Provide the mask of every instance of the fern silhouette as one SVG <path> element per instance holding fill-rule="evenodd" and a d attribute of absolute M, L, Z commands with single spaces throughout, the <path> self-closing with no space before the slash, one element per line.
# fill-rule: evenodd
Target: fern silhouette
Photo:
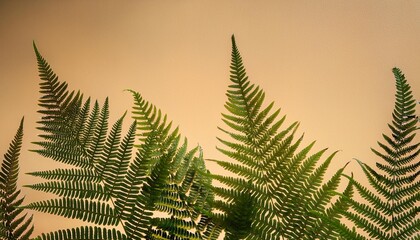
<path fill-rule="evenodd" d="M 323 184 L 323 176 L 336 153 L 331 154 L 320 166 L 316 166 L 326 149 L 308 156 L 314 144 L 314 142 L 298 151 L 303 137 L 294 142 L 295 133 L 299 124 L 296 122 L 281 130 L 285 117 L 278 118 L 279 110 L 272 112 L 273 102 L 264 108 L 262 107 L 265 97 L 263 90 L 253 84 L 248 80 L 234 36 L 232 36 L 231 84 L 227 93 L 228 99 L 225 106 L 229 114 L 223 114 L 223 120 L 230 130 L 221 129 L 231 140 L 218 139 L 226 148 L 217 148 L 225 155 L 232 160 L 228 162 L 215 160 L 221 167 L 239 176 L 233 177 L 214 175 L 215 179 L 228 187 L 216 187 L 214 192 L 223 199 L 215 202 L 215 207 L 225 213 L 220 216 L 226 223 L 227 239 L 300 239 L 333 238 L 338 235 L 311 212 L 327 212 L 330 217 L 336 219 L 340 218 L 340 211 L 344 210 L 349 206 L 340 199 L 332 203 L 332 198 L 337 187 L 340 182 L 340 176 L 344 168 L 337 171 L 329 181 Z M 351 190 L 344 193 L 350 195 Z"/>
<path fill-rule="evenodd" d="M 373 153 L 383 159 L 383 162 L 378 162 L 376 165 L 379 171 L 375 170 L 366 164 L 358 161 L 372 188 L 377 192 L 375 193 L 350 177 L 352 183 L 360 195 L 367 203 L 358 202 L 353 199 L 349 199 L 353 211 L 346 212 L 345 216 L 353 222 L 355 226 L 369 235 L 370 239 L 387 239 L 391 240 L 404 239 L 420 239 L 420 221 L 419 216 L 420 182 L 418 179 L 420 162 L 418 159 L 420 152 L 420 143 L 413 143 L 418 121 L 415 117 L 415 112 L 416 102 L 413 98 L 411 88 L 400 69 L 394 67 L 393 71 L 396 82 L 396 97 L 394 110 L 392 114 L 392 122 L 388 125 L 391 131 L 391 136 L 384 134 L 382 135 L 386 143 L 378 142 L 381 151 L 372 148 Z M 338 228 L 345 229 L 343 225 Z"/>
<path fill-rule="evenodd" d="M 27 218 L 27 214 L 23 215 L 23 209 L 20 207 L 25 198 L 20 196 L 20 190 L 18 190 L 17 183 L 19 171 L 19 157 L 22 144 L 23 132 L 23 124 L 24 120 L 22 119 L 13 141 L 11 143 L 7 152 L 4 156 L 2 163 L 0 175 L 0 239 L 9 240 L 28 240 L 33 231 L 32 216 Z"/>
<path fill-rule="evenodd" d="M 211 192 L 203 186 L 210 185 L 211 180 L 206 173 L 203 157 L 198 148 L 188 151 L 186 140 L 180 147 L 178 130 L 171 131 L 171 124 L 166 124 L 166 116 L 162 120 L 160 111 L 141 98 L 140 94 L 132 91 L 136 104 L 134 108 L 135 120 L 124 137 L 121 136 L 123 120 L 126 114 L 116 121 L 108 132 L 109 104 L 107 98 L 102 107 L 96 101 L 91 109 L 90 99 L 83 102 L 83 94 L 68 91 L 66 82 L 60 82 L 34 44 L 41 80 L 40 84 L 42 96 L 39 103 L 43 117 L 40 121 L 43 141 L 35 143 L 42 148 L 34 151 L 45 157 L 67 164 L 71 168 L 34 172 L 29 174 L 49 180 L 47 182 L 26 186 L 33 189 L 56 194 L 59 198 L 30 203 L 26 208 L 70 218 L 79 219 L 92 224 L 71 229 L 65 229 L 40 235 L 42 239 L 202 239 L 207 236 L 211 239 L 216 239 L 211 235 L 212 228 L 204 211 L 210 212 Z M 134 148 L 137 129 L 141 143 Z"/>

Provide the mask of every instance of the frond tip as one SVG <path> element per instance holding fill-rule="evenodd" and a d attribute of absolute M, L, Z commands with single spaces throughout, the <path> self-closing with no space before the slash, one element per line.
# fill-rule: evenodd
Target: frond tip
<path fill-rule="evenodd" d="M 0 239 L 15 240 L 24 240 L 29 239 L 29 237 L 32 233 L 34 228 L 32 224 L 32 217 L 23 214 L 23 209 L 20 207 L 25 197 L 20 197 L 20 191 L 17 186 L 17 183 L 19 171 L 19 157 L 22 144 L 24 119 L 22 118 L 18 129 L 15 136 L 10 145 L 8 150 L 4 156 L 2 163 L 0 175 Z M 1 238 L 2 235 L 5 238 Z"/>

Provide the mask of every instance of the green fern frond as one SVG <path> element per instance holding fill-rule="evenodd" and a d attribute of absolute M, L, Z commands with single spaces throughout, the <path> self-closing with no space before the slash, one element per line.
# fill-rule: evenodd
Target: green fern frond
<path fill-rule="evenodd" d="M 110 194 L 104 189 L 100 183 L 81 181 L 55 181 L 51 182 L 47 182 L 30 185 L 26 185 L 24 186 L 38 191 L 42 191 L 48 193 L 52 193 L 62 197 L 77 198 L 81 198 L 95 200 L 102 200 L 106 201 L 110 200 Z"/>
<path fill-rule="evenodd" d="M 43 140 L 35 143 L 41 148 L 34 151 L 53 160 L 70 165 L 70 169 L 58 169 L 31 173 L 31 175 L 46 178 L 47 182 L 27 186 L 33 189 L 58 195 L 60 198 L 31 203 L 26 208 L 71 218 L 75 218 L 98 225 L 92 228 L 85 227 L 61 230 L 40 236 L 41 239 L 64 239 L 81 237 L 81 233 L 94 232 L 106 238 L 118 237 L 118 239 L 170 239 L 174 237 L 184 239 L 193 237 L 200 239 L 208 235 L 210 239 L 216 239 L 221 230 L 208 216 L 211 211 L 212 192 L 207 186 L 211 185 L 211 179 L 207 173 L 202 155 L 197 156 L 198 148 L 188 151 L 187 140 L 180 146 L 180 136 L 177 129 L 171 130 L 171 123 L 167 123 L 167 118 L 154 106 L 145 101 L 138 93 L 131 91 L 135 104 L 133 113 L 135 120 L 124 137 L 122 135 L 123 120 L 126 113 L 109 128 L 109 103 L 107 98 L 101 107 L 96 100 L 92 107 L 90 99 L 83 102 L 82 95 L 67 91 L 67 83 L 61 83 L 35 47 L 41 78 L 41 90 L 42 96 L 40 102 L 42 116 L 41 127 Z M 119 234 L 104 230 L 102 225 L 117 226 L 124 231 Z M 134 145 L 136 133 L 140 138 L 140 144 Z M 158 211 L 169 217 L 159 217 L 154 216 Z M 136 154 L 132 156 L 135 145 L 137 149 Z"/>
<path fill-rule="evenodd" d="M 34 172 L 30 174 L 50 181 L 36 184 L 27 187 L 41 191 L 53 193 L 61 197 L 61 198 L 32 203 L 24 207 L 31 209 L 62 216 L 69 218 L 74 218 L 100 225 L 110 225 L 124 227 L 124 223 L 114 202 L 123 188 L 122 183 L 127 174 L 126 172 L 131 158 L 135 133 L 135 123 L 132 124 L 125 138 L 121 140 L 121 128 L 124 115 L 119 119 L 108 134 L 109 103 L 107 98 L 101 108 L 96 100 L 91 110 L 90 98 L 82 104 L 82 95 L 67 91 L 67 83 L 61 83 L 51 69 L 34 45 L 42 81 L 40 85 L 42 96 L 39 103 L 42 108 L 39 112 L 43 114 L 40 129 L 44 132 L 40 136 L 45 140 L 35 143 L 41 148 L 34 151 L 44 156 L 71 166 L 73 168 Z M 73 230 L 68 229 L 40 236 L 42 240 L 58 233 L 63 234 L 71 232 L 77 235 Z"/>
<path fill-rule="evenodd" d="M 45 171 L 40 171 L 28 173 L 27 174 L 38 177 L 48 180 L 52 180 L 65 181 L 76 182 L 84 180 L 88 182 L 99 183 L 102 179 L 97 175 L 93 169 L 63 169 L 59 168 L 61 169 L 57 169 Z"/>
<path fill-rule="evenodd" d="M 37 112 L 43 114 L 42 120 L 38 121 L 41 125 L 41 126 L 37 128 L 47 133 L 41 136 L 48 139 L 51 134 L 54 134 L 54 141 L 64 140 L 70 136 L 66 133 L 70 129 L 74 122 L 73 120 L 78 108 L 81 103 L 82 97 L 79 92 L 75 93 L 74 91 L 70 92 L 67 89 L 67 83 L 59 81 L 57 76 L 53 71 L 45 59 L 42 57 L 34 43 L 33 45 L 38 64 L 39 76 L 41 80 L 40 85 L 40 92 L 42 96 L 39 101 L 39 105 L 42 109 Z"/>
<path fill-rule="evenodd" d="M 303 136 L 294 141 L 295 133 L 299 125 L 296 121 L 287 127 L 283 127 L 285 120 L 284 116 L 277 120 L 281 110 L 273 110 L 273 102 L 264 107 L 265 94 L 263 90 L 249 81 L 233 35 L 232 38 L 232 59 L 230 69 L 230 76 L 231 84 L 227 93 L 228 100 L 225 105 L 228 113 L 223 115 L 223 120 L 229 129 L 219 128 L 232 139 L 230 140 L 219 139 L 225 148 L 217 148 L 234 162 L 215 161 L 221 166 L 238 177 L 214 176 L 214 179 L 224 184 L 227 188 L 222 187 L 214 188 L 214 192 L 223 199 L 214 203 L 215 208 L 225 213 L 222 218 L 240 221 L 246 231 L 238 232 L 227 224 L 226 229 L 228 238 L 241 239 L 275 239 L 286 238 L 293 239 L 314 238 L 318 236 L 312 229 L 322 225 L 322 219 L 313 216 L 310 211 L 326 211 L 327 207 L 331 204 L 334 193 L 338 186 L 342 169 L 337 172 L 329 182 L 323 184 L 323 177 L 335 153 L 331 155 L 318 167 L 318 163 L 326 150 L 319 151 L 311 156 L 307 156 L 313 147 L 313 143 L 299 151 Z M 243 209 L 242 202 L 247 202 L 248 209 Z M 236 208 L 243 210 L 234 213 L 230 212 Z M 337 220 L 341 214 L 332 214 Z M 343 205 L 335 205 L 337 209 Z"/>
<path fill-rule="evenodd" d="M 6 152 L 2 161 L 0 176 L 0 238 L 6 240 L 28 240 L 34 229 L 32 222 L 32 216 L 27 218 L 27 214 L 23 214 L 23 209 L 19 207 L 21 206 L 24 199 L 24 197 L 20 197 L 21 193 L 17 186 L 17 183 L 19 171 L 19 157 L 22 144 L 24 119 L 22 118 L 18 129 L 15 136 Z"/>
<path fill-rule="evenodd" d="M 118 194 L 119 196 L 123 190 L 120 186 L 123 184 L 124 180 L 127 176 L 127 172 L 129 167 L 132 156 L 132 151 L 134 144 L 136 122 L 134 121 L 131 125 L 126 135 L 119 146 L 119 148 L 115 150 L 115 157 L 117 160 L 116 162 L 114 158 L 111 162 L 101 164 L 106 164 L 106 176 L 107 176 L 104 180 L 107 184 L 108 190 L 111 194 L 112 197 L 117 198 Z"/>
<path fill-rule="evenodd" d="M 143 174 L 132 174 L 129 179 L 133 182 L 143 182 L 141 192 L 147 195 L 137 199 L 137 205 L 133 207 L 133 214 L 145 214 L 137 217 L 150 218 L 147 212 L 156 211 L 168 215 L 168 218 L 164 218 L 157 221 L 149 219 L 157 224 L 148 229 L 152 238 L 163 239 L 169 236 L 184 239 L 199 237 L 213 225 L 209 223 L 204 224 L 208 218 L 206 214 L 211 212 L 209 203 L 213 196 L 206 186 L 211 182 L 211 178 L 206 174 L 206 170 L 201 152 L 199 157 L 196 157 L 197 148 L 188 151 L 187 141 L 180 145 L 180 136 L 177 128 L 171 130 L 172 123 L 167 123 L 167 116 L 162 114 L 155 106 L 144 100 L 139 93 L 129 90 L 132 94 L 134 99 L 133 117 L 137 122 L 137 129 L 141 144 L 136 146 L 140 149 L 138 156 L 134 161 L 135 170 L 128 172 L 141 171 Z M 150 204 L 153 208 L 140 210 L 140 206 L 144 208 Z M 184 223 L 188 223 L 190 230 L 185 229 Z M 170 227 L 166 225 L 168 221 L 174 223 Z M 163 174 L 153 175 L 161 170 Z M 158 187 L 154 186 L 157 182 L 161 182 Z M 133 176 L 150 176 L 145 178 Z M 157 192 L 151 189 L 160 189 Z M 161 238 L 156 238 L 159 233 Z M 203 230 L 198 229 L 199 225 Z M 142 231 L 146 234 L 144 228 Z"/>
<path fill-rule="evenodd" d="M 134 118 L 137 122 L 137 129 L 140 133 L 138 134 L 139 140 L 143 142 L 150 134 L 153 134 L 162 148 L 168 148 L 171 143 L 177 138 L 179 137 L 178 128 L 171 132 L 170 131 L 172 126 L 171 122 L 167 123 L 167 116 L 162 114 L 155 106 L 144 99 L 139 93 L 132 90 L 127 90 L 133 95 L 134 101 L 134 105 L 132 113 Z"/>
<path fill-rule="evenodd" d="M 396 83 L 396 97 L 394 109 L 392 116 L 392 122 L 388 125 L 391 131 L 391 136 L 383 134 L 385 143 L 377 142 L 381 150 L 372 149 L 374 154 L 385 161 L 376 163 L 378 171 L 363 163 L 358 161 L 369 182 L 371 189 L 370 189 L 355 181 L 353 183 L 359 194 L 368 204 L 350 200 L 353 211 L 345 213 L 346 217 L 352 221 L 361 230 L 365 232 L 373 239 L 418 239 L 420 230 L 419 210 L 420 190 L 420 182 L 418 179 L 420 162 L 418 158 L 420 151 L 420 143 L 414 143 L 418 120 L 415 117 L 415 107 L 416 103 L 412 94 L 411 88 L 401 71 L 394 67 L 393 71 Z"/>
<path fill-rule="evenodd" d="M 167 186 L 167 180 L 169 176 L 170 172 L 170 166 L 171 156 L 173 156 L 176 150 L 173 147 L 168 153 L 162 156 L 159 160 L 156 165 L 152 170 L 149 176 L 145 180 L 143 184 L 141 194 L 139 195 L 131 213 L 136 217 L 128 219 L 126 224 L 129 238 L 133 233 L 138 233 L 145 239 L 151 232 L 153 225 L 149 225 L 139 224 L 139 221 L 144 221 L 144 219 L 149 221 L 153 221 L 152 214 L 153 216 L 154 211 L 158 210 L 158 204 L 165 204 L 162 200 L 163 194 Z"/>

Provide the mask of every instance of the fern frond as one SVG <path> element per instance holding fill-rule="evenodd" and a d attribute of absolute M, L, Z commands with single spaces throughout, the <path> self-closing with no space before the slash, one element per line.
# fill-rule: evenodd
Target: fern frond
<path fill-rule="evenodd" d="M 139 215 L 135 218 L 144 218 L 154 223 L 152 227 L 142 228 L 127 220 L 127 225 L 134 232 L 141 232 L 142 236 L 150 236 L 159 239 L 165 239 L 169 237 L 181 238 L 192 238 L 199 237 L 213 225 L 209 223 L 203 224 L 208 217 L 204 212 L 211 213 L 209 202 L 213 197 L 212 193 L 206 187 L 211 181 L 210 177 L 205 174 L 206 170 L 201 152 L 200 157 L 196 157 L 197 148 L 188 151 L 187 141 L 180 145 L 180 136 L 177 128 L 171 129 L 172 124 L 167 122 L 167 116 L 162 114 L 156 107 L 145 100 L 139 93 L 129 90 L 132 94 L 134 99 L 133 117 L 137 122 L 137 129 L 141 144 L 135 146 L 139 148 L 139 153 L 133 163 L 133 168 L 128 170 L 127 184 L 135 182 L 142 186 L 140 191 L 142 196 L 134 200 L 137 195 L 131 195 L 133 191 L 129 188 L 122 201 L 117 203 L 123 210 Z M 150 211 L 156 211 L 169 216 L 156 221 L 150 217 Z M 188 223 L 190 229 L 186 230 L 184 225 Z M 172 226 L 167 226 L 167 222 L 173 222 Z M 200 223 L 202 230 L 197 229 Z M 159 189 L 158 192 L 152 189 Z"/>
<path fill-rule="evenodd" d="M 47 200 L 28 204 L 25 208 L 36 210 L 42 212 L 48 213 L 74 219 L 78 219 L 89 222 L 102 225 L 111 225 L 115 226 L 119 223 L 119 219 L 116 216 L 115 212 L 111 206 L 103 202 L 99 202 L 93 201 L 89 199 L 81 199 L 66 197 L 63 198 Z"/>
<path fill-rule="evenodd" d="M 34 151 L 48 158 L 70 165 L 71 169 L 59 169 L 30 173 L 32 175 L 41 177 L 50 181 L 28 186 L 33 189 L 56 194 L 62 198 L 42 201 L 28 204 L 25 208 L 33 209 L 39 211 L 66 217 L 79 219 L 99 225 L 120 225 L 124 230 L 124 222 L 119 216 L 118 210 L 113 201 L 119 196 L 130 160 L 135 133 L 135 123 L 133 123 L 126 137 L 121 141 L 121 127 L 124 116 L 117 121 L 108 134 L 109 103 L 107 98 L 101 108 L 96 100 L 91 110 L 90 98 L 82 104 L 82 94 L 67 91 L 67 84 L 60 82 L 46 61 L 34 45 L 38 62 L 41 79 L 41 91 L 43 95 L 40 100 L 42 119 L 40 129 L 44 132 L 40 136 L 44 140 L 36 143 L 40 148 Z M 58 231 L 57 233 L 64 234 L 71 232 L 77 235 L 72 229 Z"/>
<path fill-rule="evenodd" d="M 39 105 L 42 109 L 38 111 L 40 113 L 44 115 L 39 122 L 41 126 L 37 128 L 43 131 L 47 134 L 41 136 L 47 138 L 51 134 L 56 134 L 55 140 L 57 141 L 61 139 L 63 140 L 68 137 L 67 132 L 74 122 L 72 120 L 77 109 L 81 103 L 82 97 L 80 93 L 70 92 L 67 89 L 67 83 L 59 81 L 57 76 L 53 71 L 47 61 L 42 57 L 34 43 L 33 45 L 38 64 L 39 76 L 41 80 L 40 85 L 40 92 L 42 96 L 39 101 Z"/>
<path fill-rule="evenodd" d="M 139 93 L 132 90 L 127 90 L 133 95 L 134 101 L 134 105 L 132 113 L 134 118 L 137 122 L 137 130 L 142 133 L 139 133 L 139 140 L 143 142 L 150 134 L 153 134 L 162 148 L 168 148 L 171 143 L 177 138 L 179 137 L 178 128 L 171 132 L 172 122 L 167 123 L 167 116 L 162 114 L 155 106 L 144 99 Z"/>
<path fill-rule="evenodd" d="M 76 181 L 49 181 L 51 182 L 40 183 L 31 185 L 27 185 L 23 186 L 39 191 L 42 191 L 48 193 L 52 193 L 62 197 L 77 198 L 81 198 L 95 200 L 101 200 L 106 201 L 110 200 L 110 194 L 104 189 L 100 183 L 80 181 L 74 182 Z"/>
<path fill-rule="evenodd" d="M 126 135 L 119 146 L 119 148 L 115 150 L 115 158 L 117 159 L 107 163 L 102 163 L 107 165 L 106 169 L 107 177 L 103 180 L 107 183 L 108 190 L 115 199 L 123 192 L 122 185 L 127 176 L 127 172 L 129 167 L 132 156 L 132 150 L 134 146 L 134 141 L 136 129 L 136 122 L 134 121 L 131 125 Z"/>
<path fill-rule="evenodd" d="M 0 176 L 0 233 L 1 239 L 10 240 L 28 240 L 34 229 L 32 222 L 32 216 L 27 217 L 27 214 L 23 214 L 23 209 L 20 207 L 25 197 L 21 197 L 20 191 L 17 186 L 17 183 L 19 171 L 19 157 L 22 144 L 24 119 L 22 118 L 18 129 L 2 161 Z"/>
<path fill-rule="evenodd" d="M 350 200 L 353 211 L 345 213 L 346 217 L 352 221 L 359 228 L 368 234 L 373 239 L 418 239 L 420 230 L 419 218 L 420 182 L 418 179 L 420 162 L 418 158 L 420 151 L 420 143 L 414 143 L 418 120 L 415 117 L 415 103 L 410 86 L 402 73 L 398 68 L 394 68 L 393 71 L 396 83 L 396 96 L 394 109 L 392 113 L 392 121 L 388 125 L 391 132 L 390 136 L 383 134 L 385 143 L 378 142 L 380 150 L 372 149 L 373 153 L 384 161 L 376 164 L 379 171 L 375 170 L 371 167 L 359 161 L 361 167 L 369 182 L 371 190 L 356 181 L 353 183 L 361 197 L 370 204 L 360 203 L 354 200 Z"/>
<path fill-rule="evenodd" d="M 218 139 L 225 147 L 217 149 L 234 161 L 230 162 L 215 161 L 221 166 L 238 177 L 212 176 L 228 188 L 214 188 L 214 192 L 223 199 L 214 203 L 215 208 L 225 213 L 222 218 L 239 225 L 245 224 L 242 232 L 227 225 L 226 229 L 228 238 L 237 239 L 279 239 L 284 238 L 293 239 L 314 238 L 319 235 L 312 230 L 316 227 L 322 225 L 322 219 L 310 215 L 310 211 L 325 211 L 330 204 L 334 203 L 332 200 L 341 178 L 342 169 L 337 172 L 329 182 L 323 184 L 323 177 L 335 153 L 330 156 L 318 166 L 319 161 L 326 150 L 322 150 L 308 157 L 314 143 L 299 150 L 303 137 L 294 140 L 296 131 L 299 125 L 297 121 L 284 128 L 285 116 L 279 118 L 280 110 L 273 110 L 275 104 L 271 103 L 264 107 L 265 94 L 263 90 L 249 81 L 234 36 L 232 36 L 232 59 L 230 69 L 230 76 L 231 84 L 227 93 L 228 100 L 224 106 L 228 113 L 222 114 L 224 122 L 229 129 L 219 128 L 232 139 L 228 140 L 220 138 Z M 332 214 L 332 218 L 339 219 L 340 214 Z M 345 208 L 342 204 L 337 204 L 336 208 Z M 235 208 L 242 209 L 232 213 Z M 237 223 L 233 219 L 237 219 L 242 223 Z M 243 193 L 249 193 L 246 198 Z"/>

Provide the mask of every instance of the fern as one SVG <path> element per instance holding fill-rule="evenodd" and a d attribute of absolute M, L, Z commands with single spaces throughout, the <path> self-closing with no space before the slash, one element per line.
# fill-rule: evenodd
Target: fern
<path fill-rule="evenodd" d="M 223 146 L 218 148 L 229 161 L 212 160 L 235 176 L 213 175 L 206 169 L 203 152 L 199 146 L 189 149 L 187 141 L 157 107 L 147 101 L 137 92 L 129 90 L 134 100 L 132 115 L 134 119 L 125 134 L 122 129 L 127 112 L 110 126 L 109 119 L 109 99 L 101 103 L 84 98 L 80 92 L 69 91 L 67 83 L 61 82 L 34 45 L 41 80 L 39 105 L 42 118 L 38 121 L 41 141 L 34 142 L 40 149 L 33 150 L 42 156 L 67 165 L 67 167 L 28 173 L 46 181 L 26 186 L 35 190 L 53 194 L 57 197 L 19 207 L 24 198 L 18 199 L 19 192 L 16 187 L 23 121 L 5 158 L 0 177 L 0 239 L 28 239 L 33 230 L 32 219 L 20 214 L 25 208 L 84 221 L 87 225 L 44 233 L 35 239 L 114 239 L 203 239 L 216 240 L 225 230 L 225 239 L 365 239 L 361 230 L 374 239 L 419 239 L 419 194 L 418 167 L 419 143 L 413 144 L 418 121 L 415 117 L 415 104 L 408 84 L 399 69 L 394 69 L 397 91 L 390 136 L 384 135 L 385 143 L 378 143 L 382 151 L 372 150 L 375 154 L 384 159 L 385 163 L 378 163 L 379 173 L 364 163 L 359 162 L 375 193 L 344 173 L 345 166 L 335 172 L 331 178 L 323 180 L 336 151 L 323 159 L 327 148 L 313 153 L 314 142 L 302 147 L 303 136 L 297 136 L 298 122 L 285 126 L 285 116 L 280 116 L 280 110 L 274 110 L 274 103 L 265 105 L 265 92 L 249 81 L 234 36 L 232 37 L 231 84 L 227 92 L 228 99 L 225 105 L 228 113 L 222 115 L 226 127 L 220 129 L 226 136 L 219 139 Z M 343 175 L 350 182 L 342 193 L 336 192 Z M 356 226 L 351 230 L 340 221 L 343 216 L 354 222 Z M 352 198 L 356 190 L 369 204 L 357 202 Z M 213 187 L 213 180 L 222 183 L 222 187 Z"/>
<path fill-rule="evenodd" d="M 410 86 L 399 68 L 394 68 L 393 71 L 396 82 L 396 97 L 394 110 L 392 116 L 392 122 L 388 125 L 391 131 L 391 136 L 383 134 L 385 143 L 377 142 L 382 150 L 376 150 L 372 148 L 373 153 L 380 157 L 383 161 L 376 164 L 377 170 L 359 161 L 360 165 L 371 186 L 377 192 L 372 191 L 358 182 L 352 179 L 351 180 L 360 195 L 367 203 L 358 202 L 353 199 L 349 199 L 353 210 L 345 213 L 346 217 L 353 221 L 359 230 L 362 230 L 369 235 L 370 239 L 420 239 L 419 201 L 420 197 L 420 182 L 418 179 L 420 162 L 418 158 L 420 151 L 420 143 L 413 143 L 418 121 L 415 116 L 415 109 L 416 103 L 413 98 Z"/>
<path fill-rule="evenodd" d="M 213 177 L 228 187 L 216 187 L 215 192 L 222 199 L 215 202 L 215 207 L 225 213 L 221 216 L 225 222 L 227 239 L 314 239 L 318 237 L 333 238 L 337 235 L 329 229 L 322 219 L 314 216 L 311 212 L 315 211 L 320 212 L 326 211 L 334 219 L 340 218 L 339 212 L 348 206 L 338 201 L 334 203 L 332 199 L 340 181 L 340 175 L 344 169 L 339 170 L 329 182 L 323 184 L 323 177 L 335 153 L 331 154 L 319 167 L 317 164 L 325 150 L 309 155 L 314 143 L 298 151 L 303 137 L 293 140 L 299 123 L 294 123 L 282 130 L 285 117 L 278 118 L 280 110 L 272 111 L 273 103 L 263 108 L 265 96 L 263 91 L 248 80 L 234 36 L 232 36 L 231 84 L 227 93 L 228 99 L 225 106 L 229 114 L 223 114 L 223 120 L 230 130 L 219 129 L 229 136 L 231 140 L 218 139 L 226 148 L 217 148 L 232 161 L 217 161 L 223 168 L 239 176 L 231 177 L 217 175 Z M 237 227 L 232 226 L 234 222 Z"/>
<path fill-rule="evenodd" d="M 22 144 L 23 132 L 23 119 L 22 119 L 15 136 L 7 152 L 4 156 L 2 163 L 0 175 L 0 239 L 9 240 L 24 240 L 28 239 L 32 233 L 34 228 L 32 224 L 32 216 L 27 218 L 27 214 L 23 214 L 23 209 L 20 207 L 25 198 L 20 196 L 20 190 L 18 190 L 17 183 L 19 171 L 19 157 Z"/>
<path fill-rule="evenodd" d="M 211 234 L 213 228 L 203 211 L 210 212 L 210 203 L 213 195 L 206 187 L 211 180 L 207 175 L 202 154 L 197 155 L 198 148 L 188 151 L 186 139 L 180 147 L 180 137 L 177 129 L 171 132 L 171 126 L 156 108 L 143 100 L 139 94 L 132 91 L 136 104 L 133 113 L 136 118 L 123 138 L 122 127 L 126 113 L 109 128 L 109 104 L 107 98 L 102 106 L 95 102 L 92 108 L 90 98 L 83 102 L 83 97 L 80 93 L 68 92 L 66 83 L 60 82 L 49 65 L 34 45 L 38 63 L 41 80 L 40 84 L 42 96 L 39 104 L 41 108 L 40 112 L 43 116 L 39 122 L 43 140 L 35 143 L 41 148 L 34 151 L 45 157 L 67 164 L 70 168 L 34 172 L 29 174 L 49 180 L 45 182 L 26 186 L 33 189 L 56 194 L 60 198 L 31 203 L 26 208 L 70 218 L 76 218 L 95 225 L 94 227 L 84 226 L 42 234 L 41 239 L 201 239 L 207 236 L 210 240 L 218 237 Z M 140 137 L 140 144 L 134 145 L 136 135 Z M 158 212 L 164 213 L 167 217 L 160 217 Z M 133 151 L 137 152 L 132 156 Z"/>
<path fill-rule="evenodd" d="M 216 239 L 219 234 L 214 234 L 215 228 L 209 221 L 208 213 L 212 210 L 209 204 L 213 199 L 213 195 L 207 186 L 211 183 L 211 178 L 207 175 L 201 150 L 199 156 L 194 156 L 198 149 L 196 148 L 187 152 L 187 143 L 185 139 L 181 147 L 178 147 L 180 137 L 178 133 L 178 128 L 171 132 L 171 123 L 167 123 L 167 116 L 162 114 L 156 107 L 144 100 L 140 94 L 130 90 L 134 98 L 135 105 L 133 108 L 133 115 L 138 124 L 137 129 L 142 132 L 139 136 L 141 144 L 137 146 L 142 150 L 146 150 L 144 159 L 148 159 L 148 168 L 143 168 L 147 171 L 152 170 L 151 175 L 158 174 L 162 176 L 162 181 L 159 186 L 152 187 L 146 184 L 144 190 L 148 194 L 150 191 L 149 186 L 159 190 L 159 198 L 148 204 L 154 206 L 153 211 L 170 213 L 168 217 L 155 219 L 152 237 L 163 236 L 172 239 Z M 153 141 L 152 145 L 148 144 L 148 141 Z"/>

